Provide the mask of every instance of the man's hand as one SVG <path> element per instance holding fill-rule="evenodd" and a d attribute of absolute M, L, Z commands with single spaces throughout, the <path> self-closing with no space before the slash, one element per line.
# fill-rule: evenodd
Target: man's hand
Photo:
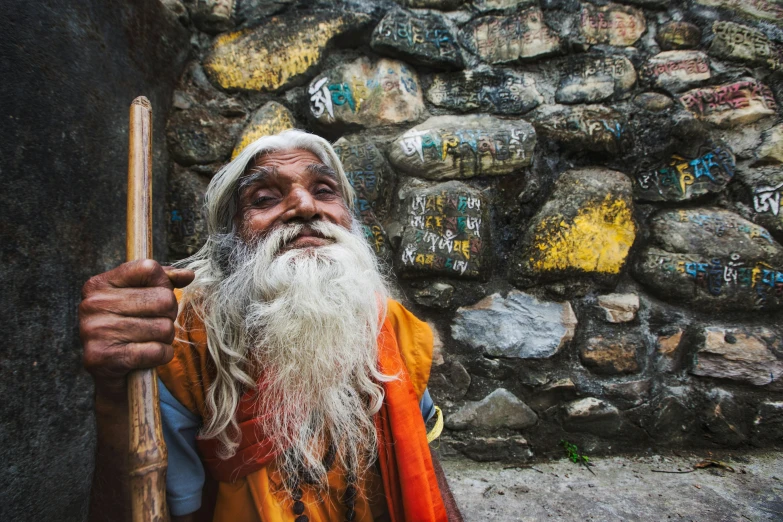
<path fill-rule="evenodd" d="M 177 303 L 172 289 L 187 286 L 194 279 L 194 272 L 187 270 L 164 267 L 152 260 L 141 260 L 126 263 L 113 270 L 93 277 L 83 286 L 81 303 L 79 309 L 81 337 L 84 349 L 83 360 L 85 367 L 94 377 L 98 394 L 112 397 L 124 394 L 127 373 L 134 369 L 154 367 L 168 362 L 173 356 L 172 344 L 175 334 L 174 323 L 177 313 Z"/>
<path fill-rule="evenodd" d="M 115 269 L 91 278 L 82 289 L 83 299 L 79 307 L 80 329 L 84 350 L 83 358 L 84 366 L 94 376 L 96 389 L 97 450 L 90 509 L 90 521 L 130 521 L 130 495 L 128 483 L 128 411 L 126 377 L 131 370 L 152 367 L 167 363 L 173 356 L 174 325 L 178 306 L 172 289 L 186 286 L 194 279 L 194 273 L 189 270 L 165 268 L 151 259 L 126 263 Z"/>

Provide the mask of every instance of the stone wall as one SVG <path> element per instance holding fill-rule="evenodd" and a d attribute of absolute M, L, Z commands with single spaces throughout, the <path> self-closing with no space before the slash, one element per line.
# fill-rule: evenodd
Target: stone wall
<path fill-rule="evenodd" d="M 702 446 L 770 445 L 783 443 L 783 343 L 780 336 L 783 301 L 783 166 L 783 127 L 779 103 L 783 98 L 783 5 L 774 0 L 629 0 L 625 3 L 570 0 L 440 0 L 299 2 L 283 0 L 185 0 L 168 2 L 193 29 L 194 57 L 175 92 L 167 136 L 172 163 L 168 197 L 170 258 L 191 255 L 205 240 L 201 203 L 210 176 L 254 137 L 292 127 L 304 128 L 334 140 L 357 193 L 357 212 L 369 241 L 397 275 L 399 299 L 435 327 L 442 342 L 430 383 L 431 394 L 447 415 L 441 449 L 480 460 L 522 460 L 556 452 L 559 439 L 568 439 L 591 451 L 638 451 L 655 445 Z"/>

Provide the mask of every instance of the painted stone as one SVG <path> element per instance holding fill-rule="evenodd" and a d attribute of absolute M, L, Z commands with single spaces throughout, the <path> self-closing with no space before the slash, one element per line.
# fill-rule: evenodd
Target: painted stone
<path fill-rule="evenodd" d="M 376 216 L 379 211 L 384 212 L 388 205 L 394 181 L 394 174 L 383 155 L 373 142 L 365 138 L 355 135 L 341 137 L 334 145 L 335 151 L 339 157 L 350 183 L 355 192 L 355 211 L 362 225 L 365 236 L 377 255 L 384 257 L 390 256 L 391 252 L 388 236 L 380 222 Z"/>
<path fill-rule="evenodd" d="M 196 174 L 174 163 L 167 182 L 167 235 L 170 260 L 182 259 L 195 253 L 205 244 L 207 236 L 206 220 L 203 213 L 204 205 L 204 196 L 209 182 L 208 178 Z"/>
<path fill-rule="evenodd" d="M 556 181 L 554 190 L 550 198 L 531 220 L 511 267 L 511 277 L 522 283 L 544 279 L 559 279 L 574 273 L 593 274 L 615 277 L 623 267 L 636 235 L 636 226 L 633 220 L 633 206 L 630 180 L 620 172 L 598 168 L 588 168 L 567 171 Z"/>
<path fill-rule="evenodd" d="M 499 294 L 494 294 L 469 307 L 458 308 L 452 327 L 452 335 L 455 340 L 462 341 L 486 355 L 501 357 L 529 359 L 549 358 L 556 354 L 573 338 L 577 322 L 576 316 L 568 302 L 558 302 L 540 301 L 531 295 L 514 290 L 504 298 Z"/>
<path fill-rule="evenodd" d="M 230 29 L 235 25 L 232 17 L 235 7 L 235 0 L 199 0 L 193 5 L 191 13 L 191 18 L 198 29 L 208 33 L 217 33 Z"/>
<path fill-rule="evenodd" d="M 653 112 L 660 112 L 670 108 L 674 105 L 673 100 L 666 95 L 654 92 L 643 92 L 634 97 L 633 102 L 635 105 L 643 109 Z"/>
<path fill-rule="evenodd" d="M 519 7 L 527 6 L 535 4 L 535 0 L 472 0 L 472 5 L 474 9 L 480 12 L 484 12 L 496 10 L 500 10 L 515 9 Z"/>
<path fill-rule="evenodd" d="M 533 410 L 509 391 L 503 388 L 498 388 L 480 401 L 468 402 L 446 418 L 446 425 L 449 429 L 464 430 L 469 428 L 495 430 L 504 428 L 517 430 L 529 428 L 537 423 L 538 418 Z"/>
<path fill-rule="evenodd" d="M 719 209 L 700 208 L 696 209 L 662 211 L 650 219 L 650 244 L 638 254 L 633 273 L 636 279 L 662 298 L 681 304 L 713 310 L 769 310 L 783 307 L 783 247 L 777 243 L 766 229 L 728 211 Z"/>
<path fill-rule="evenodd" d="M 620 411 L 612 403 L 593 397 L 588 397 L 566 403 L 564 409 L 563 429 L 570 432 L 583 432 L 592 433 L 601 436 L 608 436 L 618 431 L 621 425 Z"/>
<path fill-rule="evenodd" d="M 700 44 L 702 33 L 701 29 L 696 25 L 686 22 L 668 22 L 659 28 L 656 36 L 656 40 L 663 51 L 689 49 L 695 48 Z"/>
<path fill-rule="evenodd" d="M 427 100 L 436 106 L 460 112 L 466 112 L 479 109 L 483 112 L 494 114 L 519 114 L 527 112 L 543 102 L 543 98 L 536 88 L 535 80 L 531 76 L 506 69 L 495 69 L 487 67 L 480 67 L 476 69 L 457 72 L 436 74 L 431 77 L 431 81 L 426 93 Z"/>
<path fill-rule="evenodd" d="M 566 73 L 561 80 L 555 96 L 556 102 L 568 104 L 577 103 L 594 103 L 612 99 L 621 99 L 627 96 L 636 81 L 636 72 L 631 61 L 622 56 L 592 56 L 588 55 L 572 60 Z"/>
<path fill-rule="evenodd" d="M 695 0 L 695 4 L 700 4 L 705 6 L 723 8 L 735 12 L 744 14 L 756 19 L 769 20 L 779 25 L 783 25 L 783 6 L 777 3 L 773 0 Z"/>
<path fill-rule="evenodd" d="M 511 265 L 511 276 L 525 286 L 542 279 L 561 279 L 573 273 L 593 274 L 614 277 L 620 273 L 636 236 L 636 226 L 633 220 L 633 205 L 630 180 L 621 172 L 597 168 L 568 170 L 561 175 L 550 198 L 532 219 Z"/>
<path fill-rule="evenodd" d="M 767 164 L 779 164 L 783 163 L 783 124 L 779 124 L 764 132 L 761 144 L 756 153 L 756 157 L 757 161 Z"/>
<path fill-rule="evenodd" d="M 375 51 L 384 54 L 392 54 L 415 64 L 449 68 L 460 68 L 463 64 L 463 59 L 452 28 L 440 14 L 430 13 L 414 14 L 408 11 L 400 9 L 395 9 L 387 14 L 376 27 L 372 35 L 371 46 Z"/>
<path fill-rule="evenodd" d="M 711 144 L 704 146 L 696 158 L 687 158 L 677 154 L 671 156 L 669 161 L 652 170 L 644 170 L 636 175 L 634 186 L 636 199 L 646 201 L 686 201 L 705 194 L 721 192 L 735 175 L 735 159 L 728 147 Z"/>
<path fill-rule="evenodd" d="M 778 380 L 783 376 L 783 360 L 779 360 L 774 354 L 783 351 L 783 346 L 779 334 L 768 328 L 760 326 L 754 327 L 715 327 L 706 327 L 703 332 L 704 340 L 695 357 L 695 365 L 691 372 L 699 376 L 733 380 L 758 386 L 762 386 Z"/>
<path fill-rule="evenodd" d="M 756 81 L 740 81 L 738 82 L 688 91 L 678 98 L 683 106 L 698 118 L 720 127 L 727 127 L 751 123 L 767 116 L 774 115 L 777 107 L 772 91 L 765 85 Z"/>
<path fill-rule="evenodd" d="M 542 11 L 538 8 L 531 8 L 514 15 L 504 16 L 484 16 L 469 22 L 462 30 L 462 37 L 466 48 L 485 62 L 493 64 L 514 62 L 524 59 L 550 55 L 561 51 L 561 42 L 559 36 L 545 24 Z"/>
<path fill-rule="evenodd" d="M 640 368 L 636 358 L 637 351 L 641 348 L 641 342 L 628 336 L 609 338 L 599 336 L 588 339 L 586 344 L 580 349 L 580 358 L 583 365 L 595 373 L 610 375 L 630 374 L 638 372 Z"/>
<path fill-rule="evenodd" d="M 506 120 L 487 115 L 470 115 L 466 116 L 443 116 L 433 117 L 397 137 L 392 144 L 388 159 L 396 169 L 407 174 L 428 179 L 447 179 L 509 174 L 530 164 L 536 141 L 536 132 L 531 124 L 522 119 Z"/>
<path fill-rule="evenodd" d="M 247 125 L 240 135 L 232 153 L 232 159 L 236 157 L 246 146 L 262 137 L 267 136 L 275 135 L 286 130 L 296 128 L 296 123 L 294 118 L 290 111 L 284 106 L 275 102 L 268 102 L 255 112 Z"/>
<path fill-rule="evenodd" d="M 646 21 L 643 13 L 639 8 L 610 3 L 602 7 L 586 3 L 582 7 L 580 18 L 580 31 L 582 36 L 587 44 L 606 44 L 625 47 L 633 45 L 646 30 Z"/>
<path fill-rule="evenodd" d="M 430 307 L 445 308 L 450 307 L 454 292 L 454 287 L 448 284 L 439 282 L 435 282 L 422 289 L 415 291 L 413 296 L 415 301 L 419 304 Z"/>
<path fill-rule="evenodd" d="M 429 8 L 447 11 L 455 9 L 465 2 L 465 0 L 394 0 L 398 3 L 404 6 L 412 8 Z"/>
<path fill-rule="evenodd" d="M 774 71 L 783 67 L 783 52 L 780 47 L 771 42 L 764 33 L 756 29 L 732 22 L 724 21 L 713 22 L 712 29 L 714 34 L 714 38 L 709 49 L 709 54 L 722 58 L 741 61 L 750 65 L 760 65 Z"/>
<path fill-rule="evenodd" d="M 333 11 L 322 11 L 306 14 L 296 12 L 268 19 L 264 24 L 257 27 L 224 34 L 215 39 L 204 61 L 204 66 L 211 79 L 224 90 L 275 91 L 285 87 L 298 80 L 319 63 L 327 46 L 333 39 L 349 30 L 355 30 L 369 23 L 370 17 L 357 13 L 340 13 Z"/>
<path fill-rule="evenodd" d="M 402 62 L 386 59 L 373 62 L 363 57 L 356 61 L 336 67 L 317 76 L 309 85 L 308 90 L 311 115 L 319 122 L 326 125 L 354 124 L 369 127 L 413 121 L 419 118 L 424 110 L 422 92 L 417 73 Z"/>
<path fill-rule="evenodd" d="M 752 202 L 752 220 L 772 232 L 783 236 L 783 214 L 780 201 L 783 197 L 783 166 L 778 165 L 753 169 L 743 169 L 738 177 L 747 188 Z"/>
<path fill-rule="evenodd" d="M 488 202 L 481 192 L 459 182 L 453 181 L 426 187 L 416 187 L 408 190 L 403 202 L 402 213 L 404 224 L 399 252 L 398 267 L 402 275 L 442 275 L 460 278 L 474 278 L 483 276 L 490 259 L 489 238 L 490 231 Z"/>
<path fill-rule="evenodd" d="M 619 323 L 633 321 L 640 307 L 639 296 L 633 293 L 621 294 L 614 293 L 598 296 L 598 304 L 605 314 L 605 320 L 611 323 Z"/>
<path fill-rule="evenodd" d="M 615 154 L 619 152 L 625 138 L 626 119 L 618 112 L 602 105 L 572 106 L 547 104 L 537 108 L 528 116 L 535 127 L 538 134 L 550 140 L 561 143 L 564 147 L 601 152 L 607 152 Z"/>
<path fill-rule="evenodd" d="M 704 82 L 710 79 L 710 70 L 707 56 L 702 52 L 677 50 L 662 52 L 650 58 L 642 70 L 642 77 L 653 87 L 663 89 L 670 92 L 678 92 Z"/>

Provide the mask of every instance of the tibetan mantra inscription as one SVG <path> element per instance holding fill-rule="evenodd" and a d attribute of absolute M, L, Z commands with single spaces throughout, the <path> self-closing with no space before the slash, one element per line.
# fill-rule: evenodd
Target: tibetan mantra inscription
<path fill-rule="evenodd" d="M 777 107 L 772 91 L 765 85 L 756 81 L 742 81 L 734 83 L 700 89 L 689 90 L 678 98 L 684 107 L 696 116 L 716 125 L 723 127 L 751 123 L 769 115 L 774 115 Z"/>
<path fill-rule="evenodd" d="M 374 30 L 371 44 L 373 49 L 379 52 L 386 53 L 399 54 L 407 60 L 413 63 L 448 68 L 460 68 L 463 64 L 462 55 L 450 28 L 446 24 L 442 16 L 435 13 L 416 15 L 404 10 L 398 9 L 387 14 Z"/>
<path fill-rule="evenodd" d="M 606 44 L 618 46 L 632 46 L 646 30 L 646 23 L 643 12 L 636 8 L 615 4 L 609 4 L 603 7 L 598 7 L 588 3 L 582 5 L 580 19 L 580 31 L 587 44 Z"/>
<path fill-rule="evenodd" d="M 510 70 L 485 68 L 472 70 L 432 75 L 430 85 L 426 93 L 427 100 L 437 106 L 463 112 L 479 109 L 485 112 L 500 114 L 519 114 L 529 111 L 543 102 L 543 98 L 536 88 L 535 80 L 530 76 Z"/>
<path fill-rule="evenodd" d="M 424 109 L 423 99 L 418 77 L 415 71 L 398 61 L 385 59 L 373 62 L 366 58 L 361 58 L 353 62 L 332 69 L 316 77 L 309 85 L 310 109 L 312 116 L 322 124 L 358 124 L 370 127 L 416 120 Z"/>
<path fill-rule="evenodd" d="M 544 22 L 543 12 L 538 8 L 531 8 L 518 14 L 505 17 L 491 16 L 482 17 L 472 21 L 463 28 L 463 37 L 466 47 L 483 60 L 493 64 L 512 62 L 522 59 L 552 54 L 558 52 L 561 47 L 560 38 Z"/>
<path fill-rule="evenodd" d="M 673 92 L 679 92 L 690 87 L 696 86 L 710 78 L 710 71 L 707 56 L 699 51 L 665 51 L 650 58 L 642 70 L 642 75 L 653 87 L 660 88 Z"/>
<path fill-rule="evenodd" d="M 479 192 L 455 180 L 428 188 L 411 189 L 404 201 L 404 228 L 400 248 L 399 269 L 403 275 L 443 275 L 462 278 L 475 278 L 483 276 L 489 250 L 488 202 Z"/>
<path fill-rule="evenodd" d="M 713 32 L 715 36 L 710 47 L 709 52 L 719 57 L 742 61 L 754 65 L 761 65 L 773 70 L 777 70 L 783 67 L 783 53 L 780 48 L 771 42 L 761 31 L 736 23 L 725 21 L 713 23 Z"/>
<path fill-rule="evenodd" d="M 484 175 L 505 175 L 530 164 L 536 141 L 536 132 L 531 124 L 522 119 L 504 120 L 489 115 L 472 115 L 468 116 L 443 116 L 431 118 L 401 135 L 393 142 L 389 158 L 392 165 L 401 171 L 411 175 L 428 179 L 442 179 L 465 178 Z"/>
<path fill-rule="evenodd" d="M 667 164 L 650 172 L 643 172 L 637 176 L 635 185 L 636 199 L 648 201 L 684 201 L 707 193 L 720 192 L 733 177 L 735 172 L 735 161 L 731 152 L 727 147 L 712 146 L 696 158 L 688 159 L 678 155 L 673 155 Z"/>
<path fill-rule="evenodd" d="M 587 55 L 570 62 L 567 72 L 561 80 L 555 97 L 556 103 L 593 103 L 626 96 L 636 82 L 636 72 L 631 61 L 622 56 L 616 55 L 603 56 Z"/>

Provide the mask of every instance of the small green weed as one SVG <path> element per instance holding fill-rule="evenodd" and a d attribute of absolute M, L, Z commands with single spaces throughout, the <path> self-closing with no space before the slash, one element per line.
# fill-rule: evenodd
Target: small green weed
<path fill-rule="evenodd" d="M 588 456 L 580 454 L 577 446 L 565 440 L 560 440 L 560 443 L 563 447 L 566 453 L 566 455 L 572 462 L 584 464 L 586 466 L 588 466 L 590 460 Z"/>

